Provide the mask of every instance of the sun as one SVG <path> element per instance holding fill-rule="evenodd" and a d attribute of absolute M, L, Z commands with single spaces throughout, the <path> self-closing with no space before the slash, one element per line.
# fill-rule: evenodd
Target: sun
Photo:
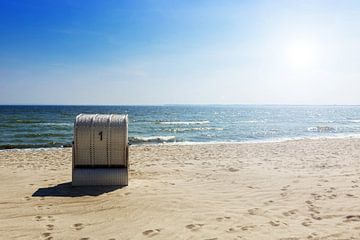
<path fill-rule="evenodd" d="M 286 50 L 287 60 L 287 61 L 291 66 L 299 68 L 311 67 L 316 65 L 319 61 L 320 55 L 319 51 L 320 47 L 314 42 L 302 40 L 297 40 L 289 44 Z"/>

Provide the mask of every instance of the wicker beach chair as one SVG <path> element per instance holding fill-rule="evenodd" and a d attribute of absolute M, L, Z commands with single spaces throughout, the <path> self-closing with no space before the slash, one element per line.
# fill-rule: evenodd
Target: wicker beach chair
<path fill-rule="evenodd" d="M 128 119 L 127 115 L 119 115 L 113 114 L 109 115 L 99 114 L 81 114 L 76 117 L 74 125 L 73 156 L 72 173 L 72 186 L 107 185 L 128 185 Z"/>

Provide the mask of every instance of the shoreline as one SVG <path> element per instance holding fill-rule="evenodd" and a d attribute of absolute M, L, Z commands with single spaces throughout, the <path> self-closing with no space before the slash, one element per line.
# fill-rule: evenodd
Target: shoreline
<path fill-rule="evenodd" d="M 251 144 L 274 143 L 278 143 L 292 141 L 310 140 L 333 139 L 360 139 L 360 133 L 355 134 L 346 134 L 327 136 L 300 137 L 287 137 L 270 139 L 258 140 L 233 141 L 226 141 L 192 142 L 188 141 L 180 142 L 174 142 L 152 143 L 130 144 L 129 143 L 129 147 L 150 146 L 168 146 L 177 145 L 181 146 L 194 145 L 224 145 L 231 144 L 229 145 Z M 26 151 L 37 150 L 41 151 L 55 149 L 71 149 L 71 146 L 65 146 L 63 147 L 46 147 L 24 148 L 8 148 L 0 149 L 0 152 L 5 151 L 19 151 L 23 150 Z"/>

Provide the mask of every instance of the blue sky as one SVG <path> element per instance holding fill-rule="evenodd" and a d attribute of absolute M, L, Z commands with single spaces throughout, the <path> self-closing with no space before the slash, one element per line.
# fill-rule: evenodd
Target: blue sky
<path fill-rule="evenodd" d="M 195 1 L 162 1 L 158 0 L 138 1 L 65 1 L 42 0 L 32 1 L 0 0 L 0 104 L 215 104 L 360 104 L 360 47 L 360 1 Z"/>

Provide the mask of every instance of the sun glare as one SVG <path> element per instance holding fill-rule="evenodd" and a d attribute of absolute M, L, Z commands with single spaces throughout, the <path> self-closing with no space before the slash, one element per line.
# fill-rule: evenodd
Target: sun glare
<path fill-rule="evenodd" d="M 289 45 L 286 51 L 287 53 L 287 60 L 290 65 L 296 67 L 302 68 L 307 67 L 311 67 L 315 65 L 319 62 L 319 48 L 316 44 L 312 42 L 302 41 L 298 40 Z"/>

